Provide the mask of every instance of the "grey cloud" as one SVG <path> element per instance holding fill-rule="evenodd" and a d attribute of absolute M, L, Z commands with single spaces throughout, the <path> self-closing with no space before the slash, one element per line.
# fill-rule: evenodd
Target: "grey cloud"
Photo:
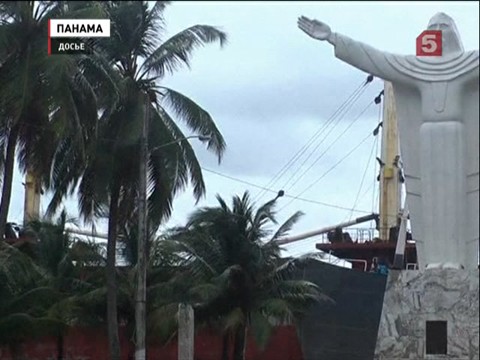
<path fill-rule="evenodd" d="M 187 94 L 199 104 L 210 112 L 220 125 L 229 123 L 231 117 L 242 117 L 245 122 L 272 122 L 278 125 L 283 125 L 288 122 L 295 122 L 300 117 L 329 118 L 368 76 L 362 73 L 349 73 L 336 79 L 318 76 L 302 76 L 298 78 L 284 79 L 273 76 L 266 81 L 249 84 L 240 84 L 233 81 L 226 84 L 221 88 L 209 82 L 195 81 L 195 78 L 185 81 L 172 82 L 172 86 L 176 89 L 188 89 Z M 383 84 L 378 78 L 365 92 L 357 102 L 361 105 L 370 103 L 381 89 Z"/>

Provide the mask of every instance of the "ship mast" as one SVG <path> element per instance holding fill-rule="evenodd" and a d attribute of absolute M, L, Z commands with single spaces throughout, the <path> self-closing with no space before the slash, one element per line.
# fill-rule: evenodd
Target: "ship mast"
<path fill-rule="evenodd" d="M 401 190 L 400 173 L 399 169 L 400 165 L 400 157 L 398 132 L 395 101 L 392 84 L 385 81 L 384 90 L 383 117 L 381 147 L 380 191 L 379 194 L 379 238 L 383 241 L 388 241 L 390 236 L 390 228 L 399 226 L 399 218 L 401 203 Z"/>
<path fill-rule="evenodd" d="M 399 138 L 395 102 L 393 89 L 391 83 L 385 82 L 383 94 L 384 95 L 381 149 L 380 161 L 381 165 L 379 180 L 379 206 L 378 227 L 381 242 L 348 242 L 343 239 L 339 242 L 321 243 L 316 244 L 316 249 L 348 261 L 352 263 L 352 268 L 367 270 L 371 267 L 374 258 L 381 258 L 392 263 L 395 269 L 404 269 L 404 263 L 408 252 L 408 259 L 415 259 L 415 250 L 414 245 L 406 243 L 406 224 L 408 216 L 407 204 L 401 213 L 401 192 L 403 180 L 402 167 L 400 159 Z M 333 229 L 340 229 L 351 225 L 351 223 L 344 223 L 325 228 L 299 235 L 286 237 L 276 240 L 281 244 L 286 244 L 322 234 Z M 375 214 L 357 219 L 356 224 L 374 218 Z"/>

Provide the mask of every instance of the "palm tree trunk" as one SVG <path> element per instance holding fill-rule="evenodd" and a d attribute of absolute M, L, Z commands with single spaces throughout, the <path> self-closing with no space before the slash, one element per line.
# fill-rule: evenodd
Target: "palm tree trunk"
<path fill-rule="evenodd" d="M 148 126 L 150 105 L 150 98 L 146 96 L 140 148 L 139 171 L 138 200 L 139 200 L 138 217 L 137 266 L 137 280 L 135 296 L 135 338 L 136 342 L 135 351 L 135 360 L 144 360 L 146 356 L 146 346 L 145 342 L 146 334 L 146 285 L 147 263 L 147 254 L 146 249 L 148 241 L 147 219 L 148 215 L 147 198 L 147 185 L 148 141 Z"/>
<path fill-rule="evenodd" d="M 118 214 L 119 187 L 116 183 L 112 190 L 110 200 L 108 227 L 107 254 L 106 272 L 107 292 L 107 322 L 109 345 L 110 355 L 110 359 L 115 360 L 120 360 L 121 354 L 118 330 L 117 298 L 116 287 L 116 247 Z"/>
<path fill-rule="evenodd" d="M 57 360 L 64 360 L 64 338 L 62 334 L 61 334 L 57 336 Z"/>
<path fill-rule="evenodd" d="M 235 336 L 234 350 L 234 354 L 233 356 L 234 360 L 245 360 L 246 344 L 246 335 L 247 329 L 246 325 L 240 325 L 236 331 Z"/>
<path fill-rule="evenodd" d="M 10 132 L 7 145 L 5 162 L 3 178 L 3 182 L 1 202 L 0 207 L 0 239 L 2 239 L 5 233 L 8 214 L 11 197 L 11 193 L 12 187 L 14 166 L 15 152 L 18 134 L 18 130 L 15 126 Z"/>
<path fill-rule="evenodd" d="M 229 335 L 230 334 L 226 333 L 223 335 L 222 342 L 222 360 L 229 360 Z"/>
<path fill-rule="evenodd" d="M 21 346 L 22 345 L 18 343 L 16 344 L 10 344 L 9 348 L 11 356 L 12 356 L 12 360 L 25 360 L 25 359 Z"/>

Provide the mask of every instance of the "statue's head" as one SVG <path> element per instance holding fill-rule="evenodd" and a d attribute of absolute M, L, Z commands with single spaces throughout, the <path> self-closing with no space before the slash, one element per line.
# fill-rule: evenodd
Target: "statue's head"
<path fill-rule="evenodd" d="M 444 13 L 441 12 L 434 15 L 430 20 L 428 26 L 428 30 L 442 30 L 442 41 L 443 55 L 453 55 L 464 52 L 463 45 L 458 31 L 454 21 L 451 17 Z"/>

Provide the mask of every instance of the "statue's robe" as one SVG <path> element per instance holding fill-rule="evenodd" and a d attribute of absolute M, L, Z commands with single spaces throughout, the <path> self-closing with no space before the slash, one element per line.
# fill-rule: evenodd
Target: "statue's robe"
<path fill-rule="evenodd" d="M 335 57 L 355 67 L 392 83 L 395 95 L 401 151 L 406 181 L 407 198 L 413 237 L 416 241 L 418 264 L 422 268 L 429 264 L 439 264 L 452 263 L 470 268 L 477 268 L 479 259 L 479 74 L 479 51 L 462 52 L 455 56 L 423 57 L 395 55 L 383 52 L 339 34 L 334 34 Z"/>

